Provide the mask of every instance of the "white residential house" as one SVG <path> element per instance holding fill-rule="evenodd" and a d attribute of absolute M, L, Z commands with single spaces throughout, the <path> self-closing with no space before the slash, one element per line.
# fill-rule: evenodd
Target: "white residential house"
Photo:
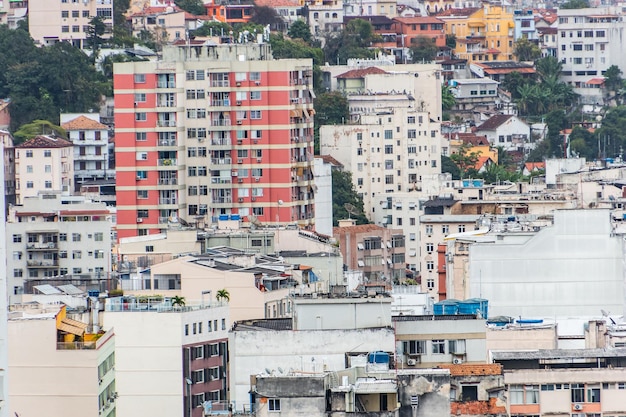
<path fill-rule="evenodd" d="M 529 150 L 533 148 L 534 144 L 530 142 L 530 126 L 515 116 L 511 115 L 502 114 L 493 116 L 477 127 L 476 134 L 486 136 L 492 146 L 497 147 L 501 146 L 508 151 L 516 151 Z"/>
<path fill-rule="evenodd" d="M 15 165 L 16 199 L 17 204 L 22 204 L 25 198 L 36 196 L 39 192 L 62 191 L 66 193 L 72 192 L 74 180 L 74 167 L 72 143 L 64 139 L 43 135 L 39 135 L 15 147 Z"/>
<path fill-rule="evenodd" d="M 88 113 L 84 114 L 61 114 L 61 127 L 68 133 L 68 139 L 74 144 L 74 171 L 75 179 L 74 184 L 77 189 L 86 181 L 109 179 L 115 178 L 115 171 L 109 168 L 109 132 L 108 127 L 100 122 L 100 115 L 96 113 Z"/>

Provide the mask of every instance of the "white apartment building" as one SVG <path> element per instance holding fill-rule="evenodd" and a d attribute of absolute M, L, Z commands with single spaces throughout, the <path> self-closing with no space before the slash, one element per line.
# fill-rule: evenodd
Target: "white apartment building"
<path fill-rule="evenodd" d="M 115 172 L 109 168 L 109 152 L 108 148 L 109 136 L 109 132 L 108 127 L 100 122 L 100 115 L 96 113 L 88 113 L 84 114 L 61 114 L 61 127 L 68 133 L 68 139 L 74 144 L 74 173 L 75 177 L 74 182 L 75 187 L 79 188 L 82 183 L 86 181 L 115 178 Z"/>
<path fill-rule="evenodd" d="M 386 200 L 390 193 L 421 190 L 423 177 L 440 173 L 440 157 L 442 150 L 442 140 L 439 123 L 434 121 L 427 112 L 416 109 L 410 95 L 398 94 L 393 97 L 398 98 L 395 106 L 384 109 L 376 106 L 377 95 L 369 97 L 370 104 L 365 104 L 363 99 L 369 96 L 349 96 L 350 107 L 354 103 L 353 98 L 359 101 L 360 106 L 374 108 L 372 112 L 358 114 L 359 124 L 324 126 L 320 128 L 321 153 L 331 155 L 353 173 L 353 183 L 358 193 L 363 196 L 365 215 L 372 220 L 380 199 Z M 405 224 L 396 222 L 393 227 L 403 227 Z"/>
<path fill-rule="evenodd" d="M 41 45 L 49 45 L 59 42 L 69 42 L 73 45 L 80 48 L 87 48 L 88 30 L 90 20 L 96 16 L 101 17 L 108 29 L 104 37 L 111 37 L 113 22 L 113 0 L 62 0 L 58 1 L 40 0 L 28 0 L 28 15 L 29 31 L 33 39 Z"/>
<path fill-rule="evenodd" d="M 116 415 L 116 400 L 117 396 L 115 375 L 116 357 L 115 337 L 113 329 L 107 328 L 106 332 L 99 334 L 90 333 L 88 325 L 67 316 L 66 307 L 58 304 L 44 305 L 33 303 L 13 306 L 9 316 L 8 371 L 11 376 L 8 410 L 11 416 L 27 416 L 44 414 L 51 417 L 112 417 Z"/>
<path fill-rule="evenodd" d="M 225 371 L 227 364 L 227 346 L 229 323 L 229 306 L 225 303 L 207 302 L 203 305 L 187 302 L 184 308 L 172 308 L 171 303 L 160 300 L 139 304 L 136 299 L 123 297 L 108 299 L 103 316 L 104 327 L 115 327 L 116 342 L 117 416 L 137 416 L 142 415 L 199 417 L 203 416 L 201 404 L 205 401 L 225 401 L 227 383 Z"/>
<path fill-rule="evenodd" d="M 392 19 L 398 15 L 397 8 L 397 0 L 344 0 L 343 4 L 345 16 L 385 16 Z"/>
<path fill-rule="evenodd" d="M 575 92 L 581 95 L 584 103 L 594 104 L 600 100 L 602 96 L 600 87 L 605 70 L 612 65 L 618 66 L 622 71 L 626 71 L 626 57 L 622 49 L 622 39 L 626 24 L 621 16 L 616 11 L 609 8 L 589 8 L 572 10 L 562 9 L 558 10 L 558 58 L 563 65 L 562 79 L 573 86 Z"/>
<path fill-rule="evenodd" d="M 15 164 L 16 198 L 17 204 L 22 204 L 25 198 L 36 196 L 39 192 L 62 191 L 68 193 L 72 191 L 74 179 L 74 172 L 72 143 L 62 139 L 43 135 L 39 135 L 15 147 Z"/>
<path fill-rule="evenodd" d="M 320 157 L 316 157 L 314 161 L 313 173 L 316 188 L 315 197 L 315 205 L 316 209 L 315 214 L 316 218 L 315 227 L 316 232 L 328 236 L 332 236 L 333 221 L 332 198 L 332 174 L 333 164 Z"/>
<path fill-rule="evenodd" d="M 11 302 L 17 302 L 24 291 L 24 283 L 29 280 L 35 280 L 66 274 L 81 274 L 98 275 L 104 278 L 110 270 L 111 260 L 111 216 L 104 203 L 92 203 L 80 197 L 71 197 L 63 196 L 58 193 L 48 193 L 33 197 L 26 198 L 21 205 L 11 207 L 6 225 L 6 235 L 8 284 L 11 294 L 9 298 Z"/>
<path fill-rule="evenodd" d="M 323 38 L 325 34 L 340 31 L 343 26 L 344 9 L 343 0 L 310 0 L 305 2 L 308 6 L 308 21 L 312 34 L 317 37 Z"/>
<path fill-rule="evenodd" d="M 24 0 L 2 0 L 0 3 L 0 24 L 4 24 L 8 25 L 9 29 L 16 29 L 19 21 L 25 19 L 28 13 L 28 1 Z"/>

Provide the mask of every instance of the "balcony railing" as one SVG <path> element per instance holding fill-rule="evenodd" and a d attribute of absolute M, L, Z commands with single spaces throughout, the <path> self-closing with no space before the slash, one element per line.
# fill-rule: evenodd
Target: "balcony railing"
<path fill-rule="evenodd" d="M 226 178 L 227 177 L 213 177 L 215 178 L 211 178 L 211 183 L 214 184 L 228 184 L 232 183 L 232 181 L 230 177 Z"/>
<path fill-rule="evenodd" d="M 164 197 L 160 197 L 159 200 L 159 204 L 168 205 L 173 205 L 177 204 L 177 198 L 175 197 L 168 197 L 170 198 Z"/>
<path fill-rule="evenodd" d="M 177 178 L 159 178 L 158 186 L 159 185 L 177 185 Z"/>
<path fill-rule="evenodd" d="M 229 80 L 212 80 L 211 82 L 211 86 L 214 87 L 229 87 L 230 85 L 230 84 Z"/>
<path fill-rule="evenodd" d="M 222 100 L 212 100 L 211 102 L 211 106 L 217 107 L 224 106 L 231 106 L 231 103 L 229 99 L 224 99 Z"/>
<path fill-rule="evenodd" d="M 177 165 L 177 159 L 167 158 L 165 159 L 159 159 L 158 162 L 158 166 L 173 166 Z"/>
<path fill-rule="evenodd" d="M 214 197 L 212 198 L 212 202 L 218 204 L 232 203 L 232 197 L 228 196 L 224 197 Z"/>
<path fill-rule="evenodd" d="M 157 103 L 157 107 L 176 107 L 176 102 L 172 100 L 158 100 Z"/>
<path fill-rule="evenodd" d="M 231 165 L 232 163 L 232 159 L 230 158 L 211 158 L 211 163 L 214 165 Z"/>
<path fill-rule="evenodd" d="M 88 342 L 57 342 L 57 350 L 96 350 L 96 341 L 90 341 Z"/>
<path fill-rule="evenodd" d="M 213 119 L 211 123 L 212 123 L 212 126 L 230 126 L 231 124 L 231 123 L 230 119 Z"/>
<path fill-rule="evenodd" d="M 175 88 L 175 81 L 158 81 L 157 86 L 157 88 Z"/>
<path fill-rule="evenodd" d="M 177 139 L 159 139 L 158 144 L 160 146 L 175 146 L 177 145 L 176 140 Z"/>
<path fill-rule="evenodd" d="M 176 127 L 176 120 L 158 120 L 156 124 L 160 127 Z"/>
<path fill-rule="evenodd" d="M 28 267 L 41 268 L 58 267 L 60 265 L 59 264 L 58 260 L 44 260 L 40 261 L 36 260 L 27 260 L 27 265 Z"/>
<path fill-rule="evenodd" d="M 43 243 L 28 243 L 27 246 L 27 250 L 40 250 L 57 249 L 58 247 L 57 243 L 55 242 L 45 242 Z"/>
<path fill-rule="evenodd" d="M 229 146 L 231 145 L 231 141 L 230 138 L 213 138 L 212 140 L 212 144 L 218 146 Z"/>

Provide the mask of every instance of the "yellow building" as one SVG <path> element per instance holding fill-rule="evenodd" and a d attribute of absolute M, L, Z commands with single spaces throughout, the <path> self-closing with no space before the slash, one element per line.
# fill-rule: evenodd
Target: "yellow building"
<path fill-rule="evenodd" d="M 454 52 L 458 59 L 466 59 L 468 63 L 484 61 L 507 61 L 513 59 L 514 37 L 514 24 L 512 7 L 495 3 L 484 3 L 482 8 L 449 9 L 436 16 L 446 22 L 445 29 L 447 34 L 453 34 L 456 38 L 456 45 Z"/>

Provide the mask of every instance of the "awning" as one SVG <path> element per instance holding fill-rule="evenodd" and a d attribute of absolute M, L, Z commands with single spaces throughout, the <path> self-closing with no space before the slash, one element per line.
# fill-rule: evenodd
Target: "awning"
<path fill-rule="evenodd" d="M 66 317 L 62 319 L 58 325 L 58 329 L 67 333 L 73 334 L 79 336 L 83 336 L 87 327 L 87 324 L 71 319 Z"/>
<path fill-rule="evenodd" d="M 33 287 L 35 289 L 45 295 L 52 295 L 61 294 L 63 293 L 56 288 L 48 284 L 44 284 L 42 285 L 37 285 Z"/>
<path fill-rule="evenodd" d="M 604 84 L 605 80 L 604 78 L 592 78 L 586 82 L 586 84 L 591 85 L 600 85 Z"/>

